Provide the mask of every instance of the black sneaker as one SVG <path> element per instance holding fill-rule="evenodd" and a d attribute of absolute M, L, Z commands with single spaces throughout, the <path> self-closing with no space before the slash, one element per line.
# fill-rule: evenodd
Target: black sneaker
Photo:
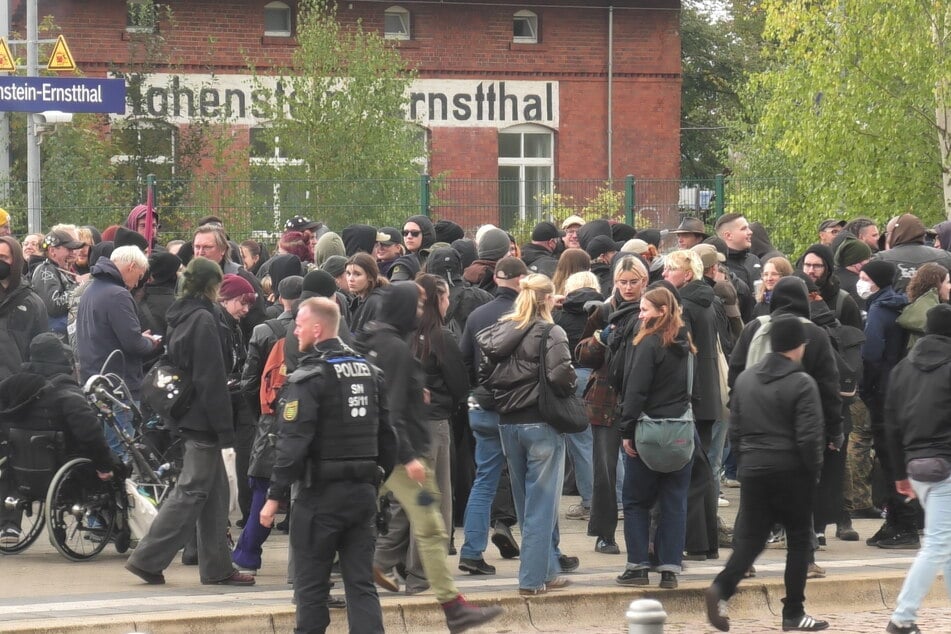
<path fill-rule="evenodd" d="M 665 589 L 674 589 L 678 587 L 678 582 L 677 578 L 676 573 L 669 571 L 661 571 L 661 579 L 659 587 Z"/>
<path fill-rule="evenodd" d="M 471 575 L 494 575 L 496 572 L 496 568 L 486 563 L 482 558 L 476 559 L 464 558 L 460 558 L 458 568 L 463 571 L 467 572 Z"/>
<path fill-rule="evenodd" d="M 726 600 L 724 600 L 719 588 L 714 583 L 705 592 L 705 602 L 708 621 L 717 629 L 721 631 L 729 631 L 730 627 L 730 620 L 728 615 L 727 604 Z"/>
<path fill-rule="evenodd" d="M 899 531 L 894 526 L 884 523 L 874 535 L 866 540 L 866 544 L 869 546 L 877 546 L 879 541 L 894 537 Z"/>
<path fill-rule="evenodd" d="M 919 537 L 916 531 L 912 530 L 910 531 L 902 531 L 887 539 L 880 539 L 876 544 L 879 548 L 888 549 L 918 549 L 920 545 Z"/>
<path fill-rule="evenodd" d="M 805 631 L 809 632 L 826 630 L 829 626 L 828 621 L 819 620 L 805 614 L 800 617 L 788 619 L 784 618 L 782 622 L 782 627 L 783 631 Z"/>
<path fill-rule="evenodd" d="M 921 634 L 921 631 L 917 625 L 913 623 L 906 626 L 900 626 L 891 621 L 890 620 L 885 630 L 889 634 Z"/>
<path fill-rule="evenodd" d="M 851 522 L 847 523 L 843 523 L 838 524 L 836 531 L 836 537 L 843 541 L 858 541 L 860 536 L 851 524 Z"/>
<path fill-rule="evenodd" d="M 649 584 L 648 570 L 646 567 L 641 569 L 627 569 L 620 575 L 616 579 L 616 584 L 628 586 L 640 586 Z"/>
<path fill-rule="evenodd" d="M 602 554 L 620 554 L 620 550 L 618 544 L 613 540 L 608 540 L 600 537 L 596 542 L 595 551 Z"/>
<path fill-rule="evenodd" d="M 569 573 L 577 570 L 580 565 L 580 561 L 578 557 L 564 555 L 560 555 L 558 559 L 561 570 L 564 573 Z"/>
<path fill-rule="evenodd" d="M 22 538 L 22 533 L 20 529 L 12 526 L 8 526 L 0 531 L 0 546 L 5 547 L 12 547 L 18 545 Z"/>
<path fill-rule="evenodd" d="M 519 547 L 513 536 L 510 528 L 502 522 L 498 522 L 494 525 L 491 539 L 492 543 L 498 548 L 501 556 L 505 559 L 511 559 L 519 557 L 520 553 Z"/>

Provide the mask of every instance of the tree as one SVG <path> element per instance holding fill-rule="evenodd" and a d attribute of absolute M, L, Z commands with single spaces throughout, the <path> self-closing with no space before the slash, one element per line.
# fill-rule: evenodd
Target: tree
<path fill-rule="evenodd" d="M 406 206 L 416 205 L 419 170 L 415 161 L 426 152 L 420 128 L 407 122 L 403 112 L 405 95 L 414 76 L 395 48 L 377 33 L 364 30 L 361 23 L 346 28 L 337 21 L 335 5 L 325 0 L 302 0 L 298 5 L 297 47 L 292 68 L 278 73 L 285 97 L 258 80 L 258 89 L 269 92 L 271 133 L 263 140 L 273 151 L 268 155 L 285 157 L 283 164 L 263 166 L 261 171 L 270 171 L 277 184 L 289 177 L 309 181 L 308 197 L 316 200 L 314 213 L 335 227 L 361 221 L 379 226 L 391 218 L 404 218 Z"/>
<path fill-rule="evenodd" d="M 758 218 L 777 234 L 777 243 L 802 247 L 815 239 L 815 225 L 823 218 L 868 215 L 883 221 L 894 215 L 911 211 L 929 224 L 950 216 L 951 195 L 942 196 L 942 184 L 948 187 L 949 145 L 947 111 L 951 58 L 948 37 L 951 32 L 951 10 L 944 0 L 904 0 L 815 2 L 811 0 L 765 0 L 765 71 L 754 74 L 740 94 L 752 121 L 748 135 L 734 146 L 733 172 L 741 176 L 793 178 L 798 200 Z"/>

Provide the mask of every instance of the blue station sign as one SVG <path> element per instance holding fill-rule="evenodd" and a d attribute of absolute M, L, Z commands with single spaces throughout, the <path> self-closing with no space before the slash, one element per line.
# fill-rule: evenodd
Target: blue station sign
<path fill-rule="evenodd" d="M 126 90 L 125 79 L 0 76 L 0 111 L 27 112 L 59 111 L 69 113 L 124 113 L 126 109 L 125 96 Z"/>

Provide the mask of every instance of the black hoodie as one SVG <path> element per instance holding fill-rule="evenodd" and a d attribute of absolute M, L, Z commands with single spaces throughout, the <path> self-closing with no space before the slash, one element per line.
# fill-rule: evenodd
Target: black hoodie
<path fill-rule="evenodd" d="M 908 356 L 897 364 L 891 372 L 884 412 L 886 436 L 895 477 L 903 480 L 906 476 L 906 463 L 912 459 L 940 457 L 951 462 L 951 390 L 947 390 L 951 382 L 951 338 L 938 335 L 927 335 L 916 342 Z"/>
<path fill-rule="evenodd" d="M 824 329 L 810 321 L 804 325 L 808 343 L 802 363 L 803 368 L 818 383 L 822 407 L 827 440 L 833 440 L 842 434 L 842 422 L 839 372 L 829 337 Z M 771 316 L 787 314 L 810 319 L 810 305 L 805 283 L 796 276 L 780 278 L 773 290 L 770 302 Z M 745 369 L 749 346 L 754 334 L 763 323 L 757 318 L 745 325 L 729 359 L 729 385 L 733 386 L 740 373 Z"/>
<path fill-rule="evenodd" d="M 372 255 L 375 247 L 377 233 L 376 228 L 369 225 L 354 224 L 344 228 L 341 235 L 345 248 L 347 258 L 359 252 L 364 252 Z"/>
<path fill-rule="evenodd" d="M 450 303 L 445 317 L 446 325 L 458 338 L 462 336 L 469 316 L 475 309 L 489 302 L 493 299 L 492 295 L 486 291 L 472 285 L 462 278 L 463 269 L 461 255 L 453 248 L 441 248 L 433 251 L 428 258 L 426 266 L 427 272 L 445 279 L 449 285 L 450 297 Z"/>
<path fill-rule="evenodd" d="M 712 422 L 721 417 L 722 410 L 717 351 L 717 340 L 718 334 L 716 309 L 714 305 L 716 298 L 713 288 L 701 280 L 693 280 L 679 289 L 685 325 L 690 333 L 697 349 L 693 390 L 693 414 L 698 421 Z"/>
<path fill-rule="evenodd" d="M 384 371 L 389 419 L 399 439 L 399 461 L 404 465 L 427 454 L 431 441 L 423 398 L 425 382 L 421 364 L 413 356 L 408 341 L 416 329 L 419 292 L 416 282 L 397 282 L 384 289 L 382 300 L 383 311 L 377 320 L 371 322 L 355 336 L 355 347 L 372 363 Z"/>
<path fill-rule="evenodd" d="M 862 329 L 863 323 L 861 313 L 855 302 L 847 291 L 842 291 L 840 281 L 834 271 L 834 256 L 830 248 L 820 244 L 812 244 L 803 254 L 797 264 L 797 268 L 802 270 L 805 256 L 811 254 L 821 258 L 825 266 L 825 272 L 816 283 L 820 294 L 827 305 L 841 323 L 847 325 Z"/>

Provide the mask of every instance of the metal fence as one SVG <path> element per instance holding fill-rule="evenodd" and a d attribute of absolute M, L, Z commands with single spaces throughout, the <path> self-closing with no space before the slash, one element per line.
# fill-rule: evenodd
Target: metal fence
<path fill-rule="evenodd" d="M 755 217 L 781 218 L 796 196 L 791 181 L 717 178 L 706 181 L 656 180 L 629 177 L 612 182 L 587 179 L 561 179 L 541 182 L 465 179 L 422 176 L 416 179 L 340 181 L 289 180 L 241 180 L 198 179 L 186 181 L 156 181 L 154 199 L 161 215 L 162 235 L 165 240 L 189 236 L 200 218 L 212 215 L 221 218 L 233 239 L 276 235 L 286 220 L 296 215 L 321 220 L 336 230 L 353 223 L 400 227 L 408 216 L 418 214 L 455 221 L 469 231 L 487 222 L 515 232 L 519 240 L 540 219 L 560 220 L 574 213 L 587 218 L 606 217 L 630 223 L 637 227 L 672 228 L 686 215 L 700 217 L 711 226 L 720 214 L 736 210 Z M 80 179 L 42 182 L 42 222 L 44 230 L 59 222 L 102 228 L 123 223 L 132 207 L 146 200 L 146 185 L 137 181 L 89 181 Z M 16 233 L 26 233 L 26 181 L 0 183 L 0 205 L 11 213 Z"/>

